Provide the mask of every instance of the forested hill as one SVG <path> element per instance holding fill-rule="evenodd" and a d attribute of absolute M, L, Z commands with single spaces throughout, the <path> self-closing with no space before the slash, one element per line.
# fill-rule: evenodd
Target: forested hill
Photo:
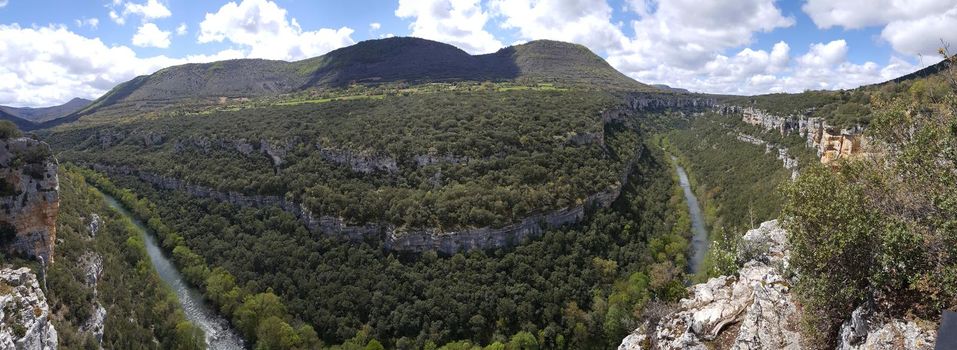
<path fill-rule="evenodd" d="M 502 49 L 495 53 L 473 56 L 451 45 L 418 38 L 388 38 L 366 41 L 333 51 L 325 55 L 295 62 L 243 59 L 200 64 L 189 64 L 165 68 L 151 75 L 141 76 L 119 85 L 66 121 L 70 121 L 108 106 L 129 107 L 140 109 L 167 105 L 186 100 L 253 97 L 300 91 L 310 88 L 337 88 L 357 83 L 374 84 L 402 82 L 411 84 L 435 82 L 466 81 L 504 81 L 524 83 L 549 83 L 567 86 L 582 86 L 635 91 L 657 90 L 636 81 L 617 71 L 600 57 L 581 45 L 554 41 L 535 41 Z"/>

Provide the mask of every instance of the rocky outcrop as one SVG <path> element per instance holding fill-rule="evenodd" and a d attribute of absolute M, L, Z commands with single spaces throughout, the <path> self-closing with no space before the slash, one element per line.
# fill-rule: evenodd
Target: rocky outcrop
<path fill-rule="evenodd" d="M 791 177 L 793 181 L 799 174 L 797 158 L 791 156 L 788 148 L 770 143 L 755 137 L 742 133 L 736 133 L 735 138 L 740 141 L 756 145 L 765 147 L 765 153 L 777 153 L 777 159 L 782 161 L 782 164 L 784 168 L 791 171 Z"/>
<path fill-rule="evenodd" d="M 655 94 L 645 93 L 632 96 L 627 103 L 632 110 L 641 111 L 680 110 L 688 110 L 697 111 L 710 109 L 718 105 L 716 99 L 700 95 L 690 94 Z"/>
<path fill-rule="evenodd" d="M 95 213 L 93 213 L 90 218 L 87 227 L 91 236 L 95 237 L 103 223 L 103 221 L 99 215 Z"/>
<path fill-rule="evenodd" d="M 0 248 L 10 252 L 36 258 L 44 263 L 52 263 L 56 236 L 56 220 L 59 209 L 58 179 L 57 174 L 58 165 L 47 144 L 28 138 L 0 140 Z"/>
<path fill-rule="evenodd" d="M 933 349 L 936 339 L 936 331 L 929 325 L 922 325 L 918 322 L 887 318 L 874 312 L 872 303 L 865 303 L 854 311 L 849 319 L 842 324 L 840 331 L 840 342 L 837 348 L 841 350 L 881 350 L 904 349 Z"/>
<path fill-rule="evenodd" d="M 98 295 L 98 282 L 101 276 L 103 268 L 103 259 L 100 254 L 89 252 L 80 257 L 80 264 L 84 272 L 84 284 L 92 288 L 94 300 L 93 307 L 93 312 L 90 317 L 80 327 L 80 331 L 91 333 L 98 343 L 102 343 L 103 336 L 107 311 L 100 302 Z"/>
<path fill-rule="evenodd" d="M 827 164 L 839 159 L 850 158 L 863 152 L 865 141 L 862 127 L 843 129 L 835 128 L 827 124 L 823 119 L 806 116 L 812 111 L 807 111 L 802 115 L 779 116 L 751 107 L 740 109 L 743 122 L 769 130 L 773 130 L 783 134 L 796 133 L 805 139 L 807 147 L 814 149 L 817 153 L 822 163 Z"/>
<path fill-rule="evenodd" d="M 799 331 L 799 308 L 789 288 L 796 277 L 791 274 L 789 263 L 790 256 L 786 233 L 775 220 L 760 224 L 759 228 L 749 231 L 743 237 L 738 250 L 738 261 L 746 261 L 736 276 L 720 276 L 689 288 L 689 297 L 680 301 L 675 312 L 660 319 L 657 324 L 645 323 L 622 341 L 619 350 L 649 349 L 801 349 L 803 340 Z M 863 307 L 853 313 L 841 329 L 841 339 L 837 349 L 932 349 L 936 332 L 916 322 L 890 318 L 872 313 Z"/>
<path fill-rule="evenodd" d="M 740 255 L 752 257 L 740 270 L 737 276 L 721 276 L 690 288 L 691 297 L 681 300 L 678 307 L 678 311 L 664 318 L 655 326 L 645 325 L 625 339 L 619 349 L 709 349 L 708 344 L 717 340 L 733 324 L 737 330 L 737 334 L 724 340 L 728 348 L 741 349 L 800 349 L 801 338 L 796 329 L 794 320 L 797 315 L 797 309 L 789 294 L 790 285 L 783 271 L 789 258 L 785 234 L 776 221 L 769 221 L 744 236 Z"/>
<path fill-rule="evenodd" d="M 356 152 L 346 149 L 341 149 L 329 147 L 325 147 L 320 144 L 315 144 L 320 156 L 325 160 L 343 166 L 349 167 L 352 171 L 367 174 L 377 172 L 396 173 L 399 169 L 395 159 L 388 156 L 369 153 Z"/>
<path fill-rule="evenodd" d="M 30 350 L 56 350 L 58 345 L 58 335 L 50 319 L 50 313 L 46 298 L 38 283 L 36 276 L 27 268 L 12 269 L 6 268 L 0 268 L 0 348 L 5 349 Z"/>

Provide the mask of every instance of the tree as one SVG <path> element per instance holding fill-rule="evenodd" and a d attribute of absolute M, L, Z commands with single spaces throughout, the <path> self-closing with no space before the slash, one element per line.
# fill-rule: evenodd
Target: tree
<path fill-rule="evenodd" d="M 181 350 L 202 350 L 206 348 L 205 336 L 203 331 L 188 321 L 182 321 L 177 324 L 175 328 L 175 332 L 174 349 Z"/>
<path fill-rule="evenodd" d="M 247 297 L 243 304 L 238 308 L 234 314 L 234 321 L 240 331 L 244 334 L 247 339 L 253 340 L 257 339 L 257 332 L 260 322 L 271 317 L 284 318 L 286 314 L 285 308 L 278 296 L 270 292 L 266 292 Z"/>
<path fill-rule="evenodd" d="M 256 331 L 256 350 L 281 350 L 292 349 L 301 345 L 301 340 L 295 330 L 286 322 L 276 316 L 270 316 L 259 322 Z"/>
<path fill-rule="evenodd" d="M 539 345 L 537 340 L 534 335 L 526 331 L 522 331 L 512 336 L 508 344 L 507 349 L 510 350 L 539 350 Z"/>

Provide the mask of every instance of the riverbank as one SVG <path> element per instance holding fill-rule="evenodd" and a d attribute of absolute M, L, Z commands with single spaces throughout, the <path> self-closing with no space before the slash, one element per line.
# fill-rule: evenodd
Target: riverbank
<path fill-rule="evenodd" d="M 244 349 L 244 343 L 238 334 L 230 326 L 227 320 L 215 312 L 212 307 L 208 305 L 200 292 L 188 284 L 159 246 L 156 237 L 142 221 L 137 218 L 115 198 L 93 187 L 102 196 L 110 207 L 129 219 L 144 239 L 148 255 L 153 266 L 161 278 L 176 294 L 181 304 L 187 319 L 199 327 L 205 332 L 208 349 L 237 350 Z"/>
<path fill-rule="evenodd" d="M 692 238 L 691 243 L 691 251 L 688 268 L 691 273 L 696 275 L 701 273 L 704 262 L 707 256 L 710 243 L 707 227 L 705 223 L 703 212 L 697 198 L 692 190 L 688 175 L 684 168 L 679 164 L 676 156 L 670 156 L 673 162 L 679 179 L 679 185 L 682 189 L 683 193 L 690 217 Z"/>

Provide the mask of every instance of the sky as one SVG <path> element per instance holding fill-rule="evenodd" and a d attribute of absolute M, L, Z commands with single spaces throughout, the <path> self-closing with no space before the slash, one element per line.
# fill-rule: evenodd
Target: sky
<path fill-rule="evenodd" d="M 360 41 L 397 36 L 414 36 L 450 43 L 474 55 L 537 39 L 563 40 L 585 45 L 620 71 L 641 82 L 685 88 L 697 92 L 747 95 L 815 89 L 844 89 L 887 80 L 938 62 L 941 43 L 957 43 L 957 0 L 357 0 L 60 0 L 0 0 L 0 105 L 39 107 L 60 104 L 76 97 L 95 99 L 119 83 L 172 65 L 240 58 L 261 58 L 294 61 L 319 55 Z"/>

